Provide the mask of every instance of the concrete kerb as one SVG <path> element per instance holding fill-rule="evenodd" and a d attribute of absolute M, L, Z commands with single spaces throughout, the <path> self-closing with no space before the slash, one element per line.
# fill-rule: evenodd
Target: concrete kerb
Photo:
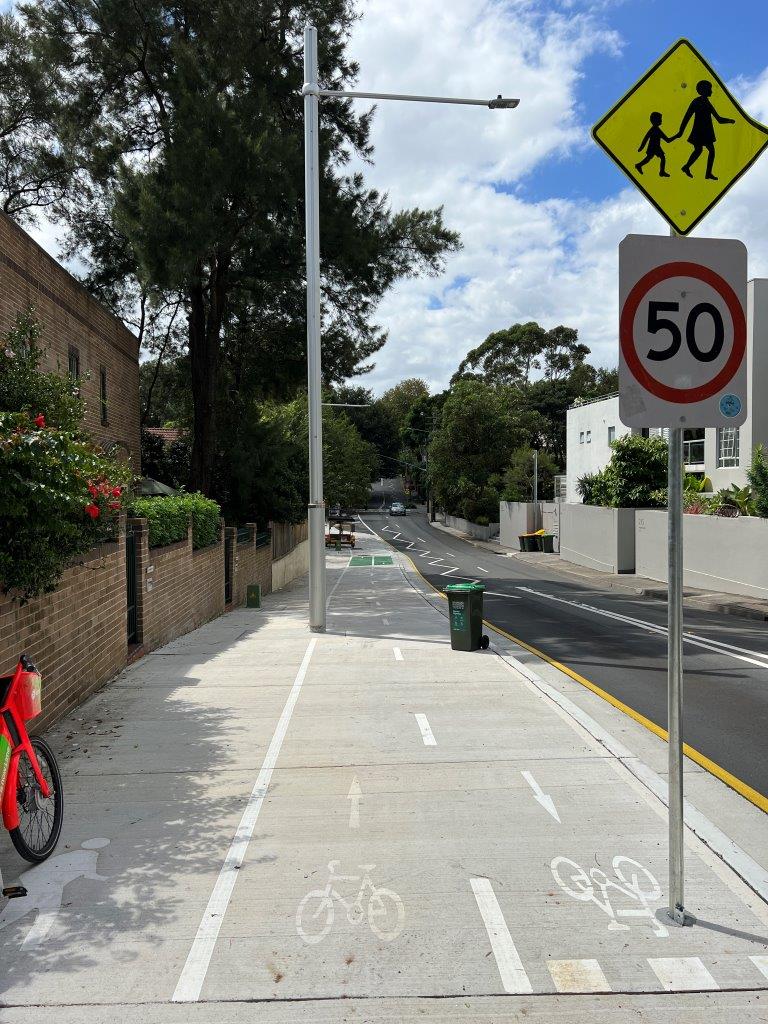
<path fill-rule="evenodd" d="M 490 650 L 519 675 L 555 708 L 571 725 L 608 752 L 624 772 L 643 787 L 656 812 L 666 814 L 668 789 L 667 783 L 635 754 L 618 741 L 590 715 L 545 681 L 533 666 L 541 659 L 518 644 L 507 634 L 484 619 L 485 626 L 499 638 L 490 644 Z M 689 839 L 695 836 L 736 874 L 763 903 L 759 904 L 761 915 L 768 924 L 768 869 L 759 864 L 705 815 L 686 800 L 684 820 L 689 833 Z M 447 619 L 448 613 L 444 595 L 434 589 L 407 555 L 396 550 L 396 559 L 410 584 L 428 603 Z M 686 759 L 690 767 L 694 764 Z"/>

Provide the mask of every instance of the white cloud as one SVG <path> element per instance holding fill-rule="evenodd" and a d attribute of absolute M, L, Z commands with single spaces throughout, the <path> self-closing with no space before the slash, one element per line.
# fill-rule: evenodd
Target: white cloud
<path fill-rule="evenodd" d="M 585 60 L 597 50 L 619 51 L 619 41 L 601 20 L 605 4 L 571 6 L 570 13 L 539 15 L 543 4 L 428 0 L 368 0 L 351 42 L 351 52 L 361 63 L 360 88 L 381 91 L 474 96 L 520 95 L 521 107 L 511 112 L 381 102 L 374 122 L 375 166 L 366 170 L 367 181 L 388 192 L 394 205 L 444 206 L 446 222 L 461 233 L 464 246 L 440 280 L 402 281 L 382 301 L 378 318 L 391 336 L 365 383 L 379 393 L 405 376 L 422 375 L 433 388 L 443 388 L 466 352 L 493 331 L 518 320 L 536 319 L 546 326 L 564 323 L 577 327 L 595 362 L 613 366 L 617 360 L 617 243 L 629 232 L 666 233 L 665 223 L 630 185 L 600 204 L 557 198 L 529 203 L 518 195 L 495 190 L 490 183 L 504 181 L 511 187 L 547 159 L 570 156 L 591 143 L 579 113 L 576 91 Z M 756 165 L 696 233 L 743 238 L 750 251 L 750 275 L 768 275 L 768 162 Z M 757 80 L 734 85 L 749 111 L 760 118 L 768 113 L 768 71 Z"/>

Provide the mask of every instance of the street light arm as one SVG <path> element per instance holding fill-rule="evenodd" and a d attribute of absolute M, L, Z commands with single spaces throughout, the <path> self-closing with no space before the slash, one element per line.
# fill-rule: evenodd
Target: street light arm
<path fill-rule="evenodd" d="M 516 98 L 505 98 L 500 95 L 490 100 L 466 98 L 366 92 L 360 91 L 332 90 L 321 89 L 315 84 L 307 82 L 302 88 L 302 96 L 312 95 L 322 98 L 365 99 L 436 103 L 459 105 L 471 105 L 494 109 L 511 109 L 517 107 L 520 101 Z"/>

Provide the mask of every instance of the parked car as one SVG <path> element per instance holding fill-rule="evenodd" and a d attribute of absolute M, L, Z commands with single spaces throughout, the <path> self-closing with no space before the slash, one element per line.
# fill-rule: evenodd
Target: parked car
<path fill-rule="evenodd" d="M 390 507 L 389 512 L 390 516 L 394 516 L 399 515 L 406 516 L 407 512 L 405 505 L 401 502 L 393 502 Z"/>

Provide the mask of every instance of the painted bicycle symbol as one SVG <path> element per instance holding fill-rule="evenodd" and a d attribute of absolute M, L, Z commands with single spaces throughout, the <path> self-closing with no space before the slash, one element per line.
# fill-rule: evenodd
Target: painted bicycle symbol
<path fill-rule="evenodd" d="M 652 874 L 636 861 L 624 856 L 614 856 L 612 863 L 615 881 L 599 868 L 593 866 L 588 873 L 577 863 L 563 856 L 558 856 L 550 863 L 554 879 L 565 892 L 575 900 L 594 903 L 610 917 L 608 930 L 627 930 L 631 926 L 619 922 L 616 918 L 649 918 L 657 937 L 667 937 L 669 932 L 662 922 L 657 919 L 651 905 L 661 898 L 661 888 Z M 616 892 L 640 905 L 613 909 L 611 897 L 615 898 Z"/>
<path fill-rule="evenodd" d="M 312 890 L 303 897 L 297 909 L 296 918 L 297 932 L 307 944 L 317 944 L 329 934 L 334 922 L 336 901 L 345 908 L 349 924 L 359 925 L 366 913 L 365 904 L 367 899 L 367 916 L 369 925 L 373 933 L 384 942 L 394 941 L 402 929 L 405 915 L 403 903 L 399 895 L 389 889 L 375 886 L 369 874 L 376 866 L 372 864 L 358 866 L 364 875 L 349 875 L 335 874 L 340 861 L 331 861 L 328 865 L 329 876 L 325 887 Z M 354 899 L 343 897 L 334 887 L 337 882 L 360 881 L 359 891 Z"/>

